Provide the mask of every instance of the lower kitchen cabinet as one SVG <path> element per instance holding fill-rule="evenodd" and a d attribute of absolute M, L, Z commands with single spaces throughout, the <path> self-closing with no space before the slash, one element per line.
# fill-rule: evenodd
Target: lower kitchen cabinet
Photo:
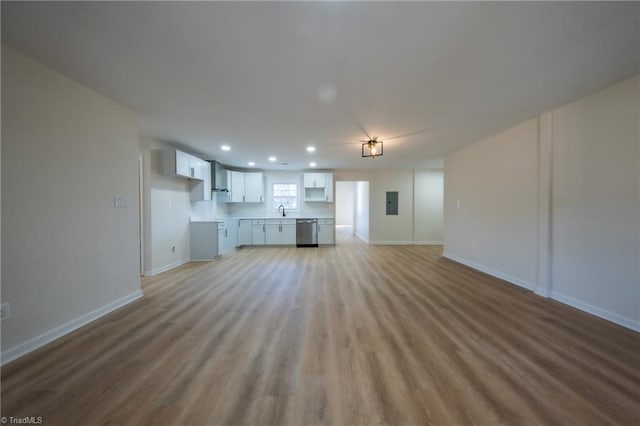
<path fill-rule="evenodd" d="M 318 245 L 330 245 L 335 244 L 334 238 L 334 234 L 335 228 L 333 219 L 318 219 L 318 225 L 317 229 L 318 239 Z"/>
<path fill-rule="evenodd" d="M 198 261 L 213 260 L 219 255 L 218 248 L 218 222 L 192 222 L 190 225 L 190 259 L 193 261 Z"/>
<path fill-rule="evenodd" d="M 265 235 L 266 231 L 265 226 L 265 220 L 253 220 L 252 222 L 251 245 L 265 245 Z"/>
<path fill-rule="evenodd" d="M 248 219 L 239 219 L 238 224 L 237 245 L 238 247 L 252 245 L 252 220 Z"/>
<path fill-rule="evenodd" d="M 265 241 L 267 245 L 295 245 L 296 241 L 296 223 L 295 219 L 267 219 L 265 225 Z"/>
<path fill-rule="evenodd" d="M 235 249 L 237 245 L 238 229 L 238 219 L 227 219 L 223 222 L 225 222 L 227 234 L 226 235 L 225 247 L 224 252 L 226 253 L 231 252 Z"/>

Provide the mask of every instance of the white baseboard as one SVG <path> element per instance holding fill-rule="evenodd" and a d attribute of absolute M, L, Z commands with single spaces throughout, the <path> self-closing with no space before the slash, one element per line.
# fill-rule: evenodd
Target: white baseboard
<path fill-rule="evenodd" d="M 115 310 L 143 297 L 142 290 L 137 291 L 101 307 L 44 333 L 4 351 L 0 355 L 1 360 L 0 365 L 4 365 L 75 330 Z"/>
<path fill-rule="evenodd" d="M 402 240 L 390 240 L 386 241 L 371 241 L 370 244 L 375 245 L 444 245 L 443 241 L 424 241 Z"/>
<path fill-rule="evenodd" d="M 557 292 L 551 291 L 551 298 L 560 302 L 609 321 L 635 331 L 640 332 L 640 321 L 635 320 L 621 316 L 617 314 L 581 301 L 568 296 L 563 295 Z"/>
<path fill-rule="evenodd" d="M 546 298 L 552 298 L 551 291 L 545 288 L 537 288 L 539 287 L 535 288 L 534 293 L 539 296 Z"/>
<path fill-rule="evenodd" d="M 472 268 L 488 274 L 524 288 L 532 291 L 536 288 L 535 284 L 526 281 L 495 270 L 476 263 L 459 257 L 450 253 L 444 252 L 442 257 L 445 257 L 456 262 L 463 264 Z"/>
<path fill-rule="evenodd" d="M 383 241 L 371 241 L 370 244 L 375 245 L 411 245 L 415 243 L 413 241 L 393 240 L 386 241 L 382 240 Z"/>
<path fill-rule="evenodd" d="M 189 262 L 191 260 L 188 258 L 184 259 L 182 259 L 175 262 L 171 264 L 166 265 L 159 268 L 153 269 L 154 270 L 145 271 L 145 276 L 153 276 L 162 273 L 180 266 L 184 264 Z"/>
<path fill-rule="evenodd" d="M 370 243 L 368 238 L 365 238 L 360 235 L 361 234 L 355 233 L 354 235 L 362 241 L 366 243 L 367 244 L 369 244 Z"/>
<path fill-rule="evenodd" d="M 457 262 L 486 273 L 514 284 L 532 290 L 536 294 L 542 297 L 551 298 L 562 303 L 630 329 L 636 331 L 640 332 L 640 321 L 635 320 L 621 316 L 617 314 L 581 301 L 544 288 L 538 288 L 533 284 L 494 270 L 445 252 L 442 256 Z"/>

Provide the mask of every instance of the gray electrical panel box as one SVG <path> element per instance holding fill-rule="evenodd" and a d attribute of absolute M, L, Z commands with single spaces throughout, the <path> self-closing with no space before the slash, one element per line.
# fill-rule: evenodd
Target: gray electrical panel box
<path fill-rule="evenodd" d="M 398 193 L 399 192 L 396 191 L 392 192 L 386 192 L 386 215 L 398 215 Z"/>

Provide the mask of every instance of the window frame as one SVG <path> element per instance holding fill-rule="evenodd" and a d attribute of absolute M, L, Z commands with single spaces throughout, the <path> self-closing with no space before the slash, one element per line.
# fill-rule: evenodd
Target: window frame
<path fill-rule="evenodd" d="M 270 200 L 273 211 L 278 212 L 278 207 L 274 205 L 274 198 L 284 198 L 281 196 L 275 196 L 275 185 L 291 185 L 295 186 L 296 193 L 295 197 L 291 196 L 284 197 L 286 198 L 295 198 L 296 206 L 295 208 L 285 206 L 286 211 L 299 212 L 300 208 L 300 183 L 296 181 L 275 181 L 271 183 L 271 189 Z M 278 205 L 285 203 L 278 202 Z"/>

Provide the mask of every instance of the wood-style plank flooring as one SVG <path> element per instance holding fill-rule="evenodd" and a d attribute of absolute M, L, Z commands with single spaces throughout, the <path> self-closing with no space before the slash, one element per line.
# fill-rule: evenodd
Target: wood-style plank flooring
<path fill-rule="evenodd" d="M 440 246 L 367 246 L 348 234 L 340 234 L 336 248 L 246 248 L 211 263 L 190 263 L 167 273 L 143 279 L 144 298 L 2 368 L 2 416 L 42 416 L 46 424 L 310 425 L 315 424 L 350 425 L 393 424 L 479 425 L 502 424 L 640 425 L 640 335 L 442 258 Z"/>

